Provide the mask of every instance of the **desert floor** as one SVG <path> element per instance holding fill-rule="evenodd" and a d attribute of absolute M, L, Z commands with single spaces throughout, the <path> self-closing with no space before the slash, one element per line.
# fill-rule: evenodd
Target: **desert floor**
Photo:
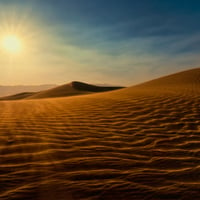
<path fill-rule="evenodd" d="M 200 199 L 200 69 L 194 69 L 148 82 L 140 85 L 110 92 L 80 96 L 57 98 L 13 101 L 0 101 L 0 200 L 38 200 L 103 199 L 144 200 L 173 199 L 196 200 Z"/>

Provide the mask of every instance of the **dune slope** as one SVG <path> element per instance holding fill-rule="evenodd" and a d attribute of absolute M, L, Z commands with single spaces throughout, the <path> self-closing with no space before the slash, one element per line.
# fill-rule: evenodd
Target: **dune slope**
<path fill-rule="evenodd" d="M 189 199 L 200 200 L 200 93 L 200 69 L 194 69 L 159 79 L 145 84 L 116 91 L 83 96 L 77 96 L 65 98 L 41 99 L 4 102 L 0 102 L 0 200 L 44 200 L 87 199 L 111 199 L 124 200 L 135 199 L 139 200 L 150 199 L 154 200 L 167 199 L 174 200 L 180 199 L 184 200 Z"/>

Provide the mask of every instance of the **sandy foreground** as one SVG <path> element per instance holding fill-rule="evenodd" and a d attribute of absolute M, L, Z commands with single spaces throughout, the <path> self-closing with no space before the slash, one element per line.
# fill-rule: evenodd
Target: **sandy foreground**
<path fill-rule="evenodd" d="M 150 199 L 154 200 L 163 199 L 169 199 L 200 200 L 200 68 L 198 68 L 148 82 L 137 86 L 110 92 L 75 97 L 12 101 L 0 101 L 0 200 L 37 200 L 108 199 L 139 200 Z"/>

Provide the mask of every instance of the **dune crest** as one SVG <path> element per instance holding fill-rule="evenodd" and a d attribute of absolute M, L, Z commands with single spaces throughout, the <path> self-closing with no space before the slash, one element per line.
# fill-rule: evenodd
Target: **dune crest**
<path fill-rule="evenodd" d="M 160 78 L 155 79 L 151 81 L 148 81 L 137 86 L 140 87 L 147 87 L 147 88 L 151 87 L 155 89 L 156 88 L 160 88 L 161 87 L 173 89 L 173 86 L 175 90 L 179 89 L 183 89 L 185 87 L 190 87 L 188 86 L 194 87 L 199 86 L 200 82 L 200 68 L 197 68 L 193 69 L 180 72 L 170 75 L 165 76 Z"/>

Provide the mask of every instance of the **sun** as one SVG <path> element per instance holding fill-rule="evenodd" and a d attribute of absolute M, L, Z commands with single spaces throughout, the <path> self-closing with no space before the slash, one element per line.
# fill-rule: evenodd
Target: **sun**
<path fill-rule="evenodd" d="M 2 45 L 5 50 L 9 53 L 15 54 L 20 52 L 22 48 L 21 41 L 18 36 L 14 35 L 7 35 L 3 37 L 2 41 Z"/>

